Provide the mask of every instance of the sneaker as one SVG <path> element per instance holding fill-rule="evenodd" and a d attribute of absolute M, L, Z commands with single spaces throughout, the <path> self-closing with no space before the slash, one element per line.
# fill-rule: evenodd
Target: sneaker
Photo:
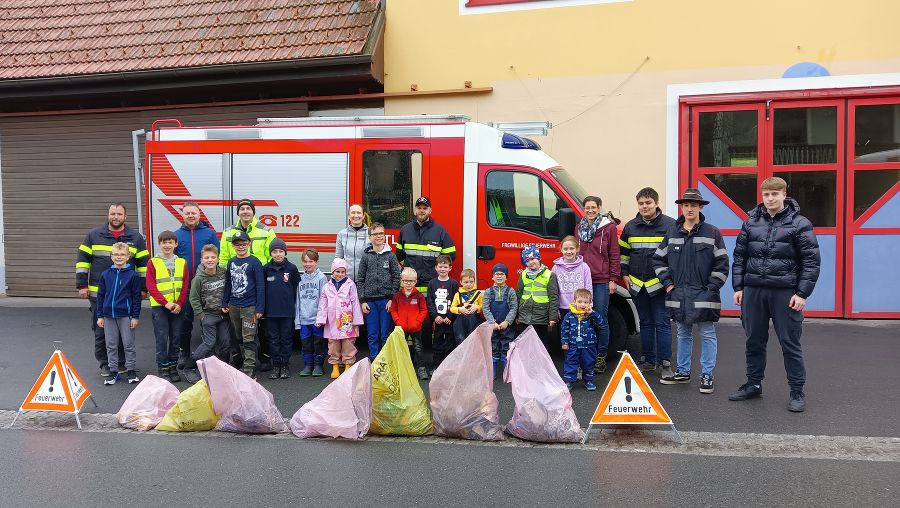
<path fill-rule="evenodd" d="M 574 383 L 572 382 L 566 382 L 566 386 L 569 391 L 573 390 L 574 386 Z"/>
<path fill-rule="evenodd" d="M 127 373 L 127 382 L 130 384 L 136 383 L 140 381 L 140 380 L 135 371 L 133 370 L 128 370 Z"/>
<path fill-rule="evenodd" d="M 104 382 L 104 385 L 114 385 L 117 381 L 121 379 L 121 375 L 116 371 L 115 371 L 110 373 L 110 374 Z"/>
<path fill-rule="evenodd" d="M 595 364 L 595 374 L 602 374 L 605 372 L 606 368 L 606 362 L 605 357 L 601 356 L 598 356 L 598 357 Z"/>
<path fill-rule="evenodd" d="M 597 387 L 596 386 L 593 382 L 589 381 L 588 381 L 585 383 L 585 387 L 587 391 L 596 391 Z"/>
<path fill-rule="evenodd" d="M 728 399 L 731 401 L 742 401 L 760 397 L 762 393 L 761 386 L 757 384 L 745 383 L 735 392 L 729 395 Z"/>
<path fill-rule="evenodd" d="M 805 394 L 800 390 L 791 390 L 790 395 L 790 400 L 788 404 L 788 410 L 792 412 L 801 412 L 805 411 Z"/>
<path fill-rule="evenodd" d="M 671 362 L 668 360 L 663 360 L 660 365 L 660 378 L 667 377 L 674 377 L 674 373 L 672 369 Z"/>
<path fill-rule="evenodd" d="M 99 372 L 101 376 L 105 378 L 110 376 L 110 370 L 107 364 L 101 364 L 100 367 Z"/>
<path fill-rule="evenodd" d="M 281 372 L 281 367 L 279 366 L 273 366 L 268 376 L 269 380 L 279 379 Z"/>
<path fill-rule="evenodd" d="M 705 375 L 701 375 L 700 382 L 700 393 L 706 394 L 710 394 L 714 393 L 713 379 L 711 376 L 703 374 Z"/>
<path fill-rule="evenodd" d="M 188 367 L 183 370 L 183 380 L 192 385 L 202 379 L 197 369 Z"/>
<path fill-rule="evenodd" d="M 241 373 L 242 372 L 249 377 L 254 380 L 256 380 L 257 379 L 256 374 L 254 369 L 241 369 Z"/>
<path fill-rule="evenodd" d="M 176 383 L 181 381 L 181 377 L 178 372 L 178 371 L 174 365 L 168 368 L 168 375 L 170 380 L 172 383 Z"/>
<path fill-rule="evenodd" d="M 425 367 L 419 367 L 417 370 L 418 374 L 418 378 L 421 380 L 425 380 L 429 379 L 429 376 Z"/>
<path fill-rule="evenodd" d="M 308 377 L 312 375 L 313 373 L 313 366 L 307 363 L 299 374 L 300 377 Z"/>
<path fill-rule="evenodd" d="M 322 365 L 315 365 L 315 366 L 312 371 L 312 376 L 315 377 L 320 377 L 324 375 L 324 373 Z"/>
<path fill-rule="evenodd" d="M 159 367 L 158 368 L 158 377 L 165 379 L 169 378 L 169 368 L 167 367 L 161 366 Z"/>
<path fill-rule="evenodd" d="M 655 362 L 649 362 L 642 360 L 637 364 L 638 369 L 643 373 L 644 372 L 654 371 L 656 367 Z"/>
<path fill-rule="evenodd" d="M 685 384 L 690 382 L 690 374 L 677 372 L 674 375 L 670 376 L 663 377 L 660 379 L 660 383 L 666 385 L 681 384 Z"/>
<path fill-rule="evenodd" d="M 291 376 L 291 374 L 289 366 L 282 366 L 280 372 L 280 379 L 289 379 Z"/>

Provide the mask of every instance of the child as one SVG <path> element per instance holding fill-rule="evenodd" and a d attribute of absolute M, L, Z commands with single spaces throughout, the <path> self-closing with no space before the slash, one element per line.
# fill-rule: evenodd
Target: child
<path fill-rule="evenodd" d="M 300 277 L 299 271 L 295 265 L 286 259 L 287 251 L 286 242 L 276 237 L 269 245 L 271 260 L 263 268 L 265 278 L 266 296 L 266 314 L 268 341 L 273 367 L 269 375 L 269 379 L 286 379 L 290 378 L 289 362 L 292 351 L 294 328 L 296 292 Z"/>
<path fill-rule="evenodd" d="M 534 245 L 526 245 L 521 252 L 521 260 L 525 268 L 522 272 L 517 285 L 517 292 L 519 299 L 517 323 L 518 333 L 522 333 L 531 324 L 545 345 L 549 343 L 549 330 L 554 328 L 559 318 L 559 287 L 556 277 L 551 270 L 541 263 L 540 253 L 538 247 Z"/>
<path fill-rule="evenodd" d="M 303 253 L 302 260 L 304 271 L 300 278 L 296 299 L 296 305 L 295 328 L 300 331 L 301 350 L 304 362 L 304 367 L 300 374 L 301 378 L 310 376 L 319 377 L 324 375 L 323 366 L 326 353 L 326 342 L 323 336 L 323 328 L 316 325 L 316 321 L 322 289 L 326 283 L 326 278 L 318 268 L 319 253 L 313 249 L 308 249 Z"/>
<path fill-rule="evenodd" d="M 365 317 L 369 349 L 369 357 L 372 362 L 376 357 L 394 326 L 390 315 L 391 299 L 400 284 L 401 267 L 395 255 L 385 241 L 384 225 L 375 221 L 369 229 L 370 246 L 366 248 L 359 263 L 357 279 L 363 311 Z"/>
<path fill-rule="evenodd" d="M 480 323 L 484 321 L 482 314 L 482 292 L 476 289 L 476 273 L 470 269 L 463 269 L 460 277 L 461 289 L 454 296 L 450 308 L 451 313 L 457 315 L 453 323 L 453 328 L 456 344 L 458 345 L 469 336 Z"/>
<path fill-rule="evenodd" d="M 139 379 L 135 371 L 136 355 L 134 330 L 138 325 L 141 303 L 142 281 L 128 262 L 130 257 L 129 246 L 121 241 L 111 245 L 111 258 L 114 265 L 103 271 L 99 281 L 96 302 L 96 312 L 97 326 L 104 330 L 106 348 L 110 366 L 118 365 L 118 347 L 120 339 L 124 346 L 126 373 L 128 384 L 137 383 Z M 104 384 L 113 386 L 120 378 L 120 373 L 115 369 L 110 369 L 110 373 Z"/>
<path fill-rule="evenodd" d="M 358 298 L 356 287 L 353 281 L 347 277 L 347 261 L 336 257 L 331 264 L 332 277 L 324 286 L 322 290 L 316 320 L 316 326 L 324 326 L 324 336 L 328 341 L 328 360 L 332 367 L 331 379 L 337 379 L 341 372 L 338 363 L 344 363 L 344 373 L 348 370 L 355 361 L 357 352 L 354 343 L 358 335 L 358 326 L 363 324 L 363 317 Z"/>
<path fill-rule="evenodd" d="M 236 336 L 240 341 L 240 348 L 243 354 L 242 372 L 253 379 L 256 379 L 258 345 L 257 338 L 257 323 L 265 311 L 265 289 L 262 263 L 255 257 L 250 254 L 250 237 L 245 231 L 238 231 L 230 238 L 236 255 L 227 261 L 226 268 L 227 274 L 223 299 L 223 312 L 228 315 Z"/>
<path fill-rule="evenodd" d="M 570 306 L 570 311 L 562 321 L 561 330 L 561 348 L 566 352 L 563 378 L 570 391 L 576 379 L 577 369 L 581 368 L 587 391 L 595 391 L 596 387 L 593 382 L 594 366 L 596 355 L 597 328 L 602 324 L 602 315 L 592 309 L 592 290 L 580 288 L 574 291 L 574 301 Z"/>
<path fill-rule="evenodd" d="M 423 350 L 421 335 L 422 326 L 427 316 L 427 307 L 425 298 L 415 287 L 418 280 L 418 274 L 412 267 L 405 267 L 401 273 L 401 288 L 393 297 L 390 311 L 394 323 L 402 328 L 406 336 L 407 343 L 413 363 L 416 368 L 419 379 L 423 380 L 429 378 L 424 365 Z"/>
<path fill-rule="evenodd" d="M 427 296 L 426 300 L 430 318 L 433 322 L 432 333 L 432 348 L 433 352 L 432 369 L 436 369 L 446 357 L 455 348 L 456 343 L 452 327 L 455 316 L 449 309 L 452 301 L 459 289 L 459 282 L 449 277 L 452 262 L 450 256 L 440 255 L 436 258 L 435 268 L 438 275 L 428 283 Z"/>
<path fill-rule="evenodd" d="M 513 339 L 514 331 L 512 327 L 517 313 L 518 300 L 514 291 L 506 283 L 508 272 L 507 266 L 502 263 L 497 263 L 492 270 L 494 285 L 484 292 L 483 301 L 483 311 L 486 322 L 494 324 L 494 330 L 491 336 L 494 376 L 496 378 L 498 364 L 502 364 L 503 369 L 506 364 L 506 356 L 510 343 Z"/>
<path fill-rule="evenodd" d="M 173 232 L 166 230 L 159 234 L 158 241 L 161 252 L 151 259 L 147 266 L 146 289 L 149 294 L 156 345 L 156 359 L 159 377 L 168 377 L 173 383 L 181 380 L 176 367 L 180 350 L 180 339 L 184 322 L 182 311 L 189 291 L 189 282 L 186 278 L 186 261 L 174 255 L 174 251 L 177 246 L 177 237 Z"/>
<path fill-rule="evenodd" d="M 193 383 L 199 381 L 199 374 L 196 373 L 197 361 L 215 355 L 228 362 L 231 339 L 231 330 L 229 322 L 223 312 L 223 303 L 225 283 L 227 273 L 225 269 L 219 266 L 218 248 L 213 244 L 206 244 L 201 250 L 201 268 L 191 282 L 189 300 L 195 316 L 201 321 L 201 343 L 188 358 L 185 372 L 186 382 Z"/>
<path fill-rule="evenodd" d="M 569 311 L 570 304 L 574 302 L 574 292 L 578 289 L 585 289 L 592 290 L 592 282 L 590 268 L 583 260 L 582 256 L 578 254 L 578 242 L 575 236 L 570 235 L 563 238 L 560 245 L 562 256 L 554 260 L 552 271 L 557 278 L 559 290 L 560 323 Z"/>

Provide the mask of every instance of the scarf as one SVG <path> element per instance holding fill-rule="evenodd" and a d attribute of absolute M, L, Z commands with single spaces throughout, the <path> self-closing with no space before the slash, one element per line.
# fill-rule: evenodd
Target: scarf
<path fill-rule="evenodd" d="M 533 279 L 534 279 L 539 275 L 545 270 L 546 270 L 546 266 L 542 264 L 541 264 L 539 268 L 537 270 L 533 271 L 526 268 L 525 272 L 528 278 Z"/>
<path fill-rule="evenodd" d="M 579 320 L 583 320 L 591 311 L 593 309 L 587 309 L 589 310 L 582 311 L 577 308 L 574 303 L 570 303 L 569 308 L 570 312 L 576 316 Z"/>
<path fill-rule="evenodd" d="M 578 225 L 578 236 L 581 241 L 588 243 L 592 242 L 597 231 L 598 231 L 610 221 L 606 216 L 598 216 L 592 225 L 586 218 L 582 218 Z"/>

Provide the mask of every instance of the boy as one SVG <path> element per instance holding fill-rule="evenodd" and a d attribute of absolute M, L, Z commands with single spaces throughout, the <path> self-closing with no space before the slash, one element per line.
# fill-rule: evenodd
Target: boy
<path fill-rule="evenodd" d="M 486 321 L 494 325 L 494 330 L 491 336 L 494 377 L 496 379 L 498 363 L 505 369 L 506 357 L 510 343 L 514 337 L 514 331 L 512 327 L 517 313 L 518 300 L 514 291 L 506 283 L 508 272 L 507 266 L 502 263 L 496 263 L 492 269 L 494 285 L 484 292 L 483 301 L 483 310 Z"/>
<path fill-rule="evenodd" d="M 236 336 L 240 337 L 240 344 L 243 354 L 242 372 L 253 379 L 256 379 L 258 345 L 257 338 L 257 322 L 265 313 L 265 289 L 262 265 L 258 259 L 250 254 L 250 238 L 246 232 L 238 231 L 230 238 L 236 255 L 229 260 L 226 266 L 227 275 L 223 299 L 223 313 L 228 314 Z"/>
<path fill-rule="evenodd" d="M 592 291 L 580 287 L 574 293 L 574 301 L 570 306 L 570 311 L 562 321 L 561 330 L 561 347 L 566 353 L 563 378 L 570 391 L 576 380 L 578 368 L 582 370 L 585 386 L 588 391 L 595 391 L 596 387 L 593 381 L 593 374 L 596 355 L 597 328 L 602 324 L 602 315 L 592 309 L 593 302 Z"/>
<path fill-rule="evenodd" d="M 111 246 L 111 258 L 114 265 L 102 272 L 99 282 L 96 303 L 96 325 L 104 330 L 106 349 L 110 365 L 118 365 L 118 348 L 120 340 L 124 346 L 126 374 L 129 385 L 140 381 L 135 371 L 136 355 L 134 330 L 138 325 L 141 303 L 141 294 L 143 282 L 128 262 L 130 257 L 129 246 L 121 241 Z M 120 373 L 112 368 L 104 384 L 113 386 L 120 378 Z"/>
<path fill-rule="evenodd" d="M 195 316 L 199 318 L 201 326 L 201 343 L 186 361 L 185 380 L 190 383 L 199 382 L 200 376 L 196 373 L 197 361 L 215 355 L 228 362 L 231 339 L 231 330 L 229 322 L 223 312 L 224 291 L 227 274 L 226 270 L 219 266 L 218 248 L 213 244 L 207 244 L 201 250 L 201 267 L 190 284 L 189 301 Z"/>
<path fill-rule="evenodd" d="M 659 195 L 653 188 L 647 187 L 640 190 L 636 195 L 638 214 L 626 224 L 619 239 L 621 274 L 628 282 L 629 289 L 639 316 L 642 348 L 642 357 L 637 367 L 643 372 L 652 371 L 659 367 L 661 377 L 669 377 L 673 375 L 671 368 L 672 343 L 671 336 L 671 322 L 666 312 L 665 302 L 666 296 L 663 286 L 653 269 L 652 257 L 666 233 L 675 223 L 674 219 L 664 214 L 658 206 Z"/>
<path fill-rule="evenodd" d="M 676 373 L 661 378 L 660 382 L 667 385 L 689 383 L 690 379 L 693 338 L 692 333 L 693 323 L 697 324 L 702 338 L 700 392 L 708 395 L 714 392 L 713 380 L 717 349 L 717 339 L 715 325 L 720 316 L 721 302 L 719 292 L 727 279 L 728 269 L 728 256 L 722 236 L 718 228 L 706 222 L 701 210 L 707 203 L 697 189 L 688 188 L 676 203 L 681 205 L 682 214 L 668 232 L 653 256 L 654 271 L 658 275 L 666 291 L 666 307 L 671 318 L 676 322 L 678 343 Z"/>
<path fill-rule="evenodd" d="M 436 258 L 435 268 L 438 276 L 428 282 L 426 302 L 430 317 L 433 323 L 432 332 L 432 348 L 433 352 L 432 365 L 432 371 L 437 368 L 450 352 L 452 352 L 456 345 L 452 327 L 455 315 L 451 313 L 449 307 L 459 288 L 459 282 L 449 277 L 452 262 L 450 256 L 440 255 Z"/>
<path fill-rule="evenodd" d="M 554 328 L 559 318 L 559 287 L 556 275 L 541 262 L 540 251 L 536 245 L 526 245 L 521 252 L 521 258 L 524 269 L 518 282 L 516 291 L 519 299 L 518 303 L 517 332 L 522 333 L 529 325 L 533 327 L 545 345 L 549 343 L 549 330 Z"/>
<path fill-rule="evenodd" d="M 421 337 L 422 326 L 427 316 L 427 305 L 424 297 L 416 288 L 418 277 L 417 273 L 413 268 L 407 267 L 401 271 L 401 288 L 393 297 L 390 310 L 393 321 L 396 325 L 401 327 L 404 331 L 412 360 L 420 380 L 428 379 L 428 374 L 424 365 L 423 349 Z"/>
<path fill-rule="evenodd" d="M 359 263 L 357 274 L 357 280 L 363 312 L 365 317 L 368 338 L 370 362 L 374 360 L 393 328 L 393 322 L 390 316 L 391 298 L 400 286 L 401 268 L 395 255 L 385 241 L 385 233 L 383 224 L 376 222 L 370 226 L 369 235 L 372 244 L 366 248 Z"/>
<path fill-rule="evenodd" d="M 156 358 L 159 376 L 163 378 L 168 377 L 173 383 L 181 380 L 176 367 L 180 351 L 180 339 L 184 321 L 182 312 L 189 290 L 189 281 L 186 277 L 187 272 L 185 259 L 175 256 L 174 251 L 177 246 L 177 236 L 171 231 L 166 230 L 159 234 L 158 241 L 160 252 L 150 260 L 147 266 L 146 289 L 149 294 L 156 345 Z"/>
<path fill-rule="evenodd" d="M 297 287 L 299 283 L 300 275 L 296 265 L 287 260 L 287 246 L 283 240 L 276 238 L 270 244 L 270 250 L 271 260 L 263 268 L 264 272 L 266 295 L 266 313 L 268 341 L 273 367 L 269 375 L 269 379 L 288 379 L 290 375 L 289 362 L 292 351 L 294 328 L 293 324 L 296 314 L 295 304 Z"/>
<path fill-rule="evenodd" d="M 461 288 L 453 298 L 450 308 L 451 313 L 457 315 L 453 323 L 453 329 L 456 345 L 462 343 L 475 329 L 483 321 L 482 310 L 483 303 L 481 291 L 477 290 L 476 283 L 476 273 L 470 269 L 463 269 L 460 278 Z"/>
<path fill-rule="evenodd" d="M 323 327 L 316 326 L 316 320 L 322 289 L 326 282 L 326 278 L 317 265 L 319 258 L 318 252 L 313 249 L 307 249 L 302 256 L 302 262 L 304 270 L 300 277 L 296 298 L 295 328 L 300 331 L 301 351 L 304 362 L 304 367 L 300 374 L 301 378 L 310 376 L 319 377 L 324 375 L 323 366 L 327 350 Z"/>

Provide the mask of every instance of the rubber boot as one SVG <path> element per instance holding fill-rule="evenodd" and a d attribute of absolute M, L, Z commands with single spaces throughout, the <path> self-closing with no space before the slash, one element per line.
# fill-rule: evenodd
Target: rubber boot
<path fill-rule="evenodd" d="M 333 364 L 332 366 L 331 379 L 336 379 L 339 377 L 340 373 L 340 368 L 338 364 Z"/>
<path fill-rule="evenodd" d="M 314 361 L 314 366 L 312 374 L 313 377 L 320 377 L 324 375 L 324 366 L 325 354 L 316 354 Z"/>
<path fill-rule="evenodd" d="M 304 366 L 303 370 L 299 374 L 300 377 L 307 377 L 313 374 L 313 358 L 314 358 L 312 354 L 304 354 L 303 356 Z"/>
<path fill-rule="evenodd" d="M 343 372 L 346 373 L 352 366 L 352 364 L 344 364 Z"/>

